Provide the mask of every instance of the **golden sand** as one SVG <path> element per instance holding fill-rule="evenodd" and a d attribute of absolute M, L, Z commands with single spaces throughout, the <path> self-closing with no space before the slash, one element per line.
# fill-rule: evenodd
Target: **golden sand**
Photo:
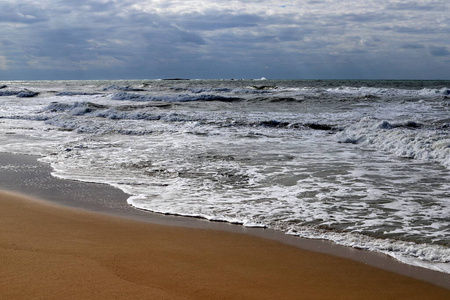
<path fill-rule="evenodd" d="M 450 290 L 417 280 L 372 267 L 358 262 L 305 250 L 272 241 L 235 233 L 158 225 L 124 219 L 57 206 L 49 203 L 6 192 L 0 192 L 0 299 L 211 299 L 450 299 Z"/>

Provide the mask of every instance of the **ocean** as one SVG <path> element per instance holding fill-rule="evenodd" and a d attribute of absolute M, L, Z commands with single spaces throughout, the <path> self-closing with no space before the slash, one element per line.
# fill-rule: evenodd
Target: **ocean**
<path fill-rule="evenodd" d="M 54 176 L 67 179 L 108 184 L 119 188 L 130 195 L 128 203 L 136 208 L 158 213 L 193 217 L 238 224 L 242 226 L 269 228 L 300 237 L 329 240 L 341 245 L 387 254 L 405 263 L 450 273 L 450 81 L 320 80 L 118 80 L 110 81 L 0 81 L 0 152 L 40 155 L 40 160 L 51 165 Z"/>

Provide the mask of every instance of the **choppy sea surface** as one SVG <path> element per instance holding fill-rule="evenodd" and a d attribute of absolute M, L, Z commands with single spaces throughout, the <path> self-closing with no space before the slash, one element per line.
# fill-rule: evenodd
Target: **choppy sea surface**
<path fill-rule="evenodd" d="M 42 160 L 52 165 L 56 177 L 114 185 L 132 195 L 128 200 L 129 204 L 141 209 L 159 213 L 198 217 L 256 227 L 266 227 L 302 237 L 331 240 L 339 244 L 388 254 L 403 262 L 450 273 L 450 81 L 226 80 L 135 80 L 131 81 L 22 81 L 0 82 L 0 152 L 42 155 Z"/>

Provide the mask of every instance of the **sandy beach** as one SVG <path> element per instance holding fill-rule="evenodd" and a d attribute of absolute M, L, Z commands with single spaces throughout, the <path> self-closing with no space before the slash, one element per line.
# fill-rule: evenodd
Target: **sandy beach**
<path fill-rule="evenodd" d="M 329 299 L 450 299 L 450 290 L 343 258 L 308 251 L 273 241 L 235 233 L 152 224 L 69 208 L 9 192 L 1 191 L 0 196 L 0 255 L 2 263 L 0 270 L 0 298 L 5 299 Z"/>

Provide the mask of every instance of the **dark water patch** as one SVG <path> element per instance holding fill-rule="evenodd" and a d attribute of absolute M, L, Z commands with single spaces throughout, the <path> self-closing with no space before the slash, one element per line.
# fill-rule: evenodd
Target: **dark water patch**
<path fill-rule="evenodd" d="M 21 91 L 16 91 L 9 90 L 5 91 L 0 91 L 0 96 L 15 96 L 19 94 L 20 92 Z"/>
<path fill-rule="evenodd" d="M 16 91 L 10 90 L 0 91 L 0 96 L 15 96 L 21 98 L 30 98 L 39 95 L 39 92 L 36 92 L 28 90 L 24 89 L 26 90 Z"/>
<path fill-rule="evenodd" d="M 117 106 L 114 108 L 118 111 L 132 111 L 140 109 L 151 108 L 162 108 L 166 109 L 174 107 L 173 106 L 173 104 L 169 103 L 149 103 L 151 104 L 139 105 L 125 105 Z"/>
<path fill-rule="evenodd" d="M 67 91 L 63 91 L 65 92 L 56 93 L 56 96 L 88 96 L 95 95 L 99 95 L 102 93 L 92 92 L 83 92 Z"/>
<path fill-rule="evenodd" d="M 194 95 L 186 94 L 164 95 L 159 95 L 157 96 L 153 95 L 139 94 L 123 92 L 120 92 L 113 95 L 111 99 L 115 100 L 124 101 L 153 102 L 151 101 L 174 102 L 179 102 L 202 101 L 216 101 L 229 102 L 240 101 L 243 99 L 236 97 L 229 97 L 217 95 L 205 94 Z"/>
<path fill-rule="evenodd" d="M 275 120 L 270 120 L 268 121 L 263 121 L 258 124 L 259 126 L 268 127 L 277 127 L 275 128 L 282 127 L 288 127 L 290 123 L 288 122 L 283 122 Z"/>
<path fill-rule="evenodd" d="M 300 98 L 286 97 L 274 97 L 269 99 L 269 102 L 303 102 L 304 100 L 304 98 Z"/>
<path fill-rule="evenodd" d="M 306 123 L 308 124 L 304 124 L 308 127 L 315 130 L 327 130 L 325 131 L 333 130 L 334 128 L 333 126 L 325 124 L 313 123 Z"/>
<path fill-rule="evenodd" d="M 250 88 L 261 91 L 262 90 L 273 90 L 278 88 L 277 86 L 273 85 L 262 85 L 256 86 L 258 85 L 252 85 L 254 86 L 250 86 Z"/>
<path fill-rule="evenodd" d="M 104 88 L 103 87 L 103 91 L 116 90 L 132 92 L 136 92 L 145 91 L 145 89 L 132 87 L 133 86 L 122 86 L 114 85 L 110 85 Z"/>
<path fill-rule="evenodd" d="M 312 123 L 294 123 L 286 122 L 275 120 L 270 120 L 266 121 L 262 121 L 256 124 L 258 126 L 266 127 L 281 128 L 302 129 L 308 128 L 310 129 L 317 130 L 332 131 L 337 129 L 334 126 L 326 124 Z"/>
<path fill-rule="evenodd" d="M 386 129 L 403 128 L 407 128 L 412 129 L 421 128 L 423 125 L 417 122 L 413 121 L 399 122 L 400 123 L 384 121 L 377 126 L 381 129 Z"/>
<path fill-rule="evenodd" d="M 24 90 L 20 92 L 17 95 L 17 97 L 22 98 L 29 98 L 34 97 L 40 94 L 38 93 L 40 92 L 36 92 L 27 90 Z"/>
<path fill-rule="evenodd" d="M 188 81 L 191 79 L 179 78 L 168 78 L 164 79 L 161 80 L 165 81 Z"/>

